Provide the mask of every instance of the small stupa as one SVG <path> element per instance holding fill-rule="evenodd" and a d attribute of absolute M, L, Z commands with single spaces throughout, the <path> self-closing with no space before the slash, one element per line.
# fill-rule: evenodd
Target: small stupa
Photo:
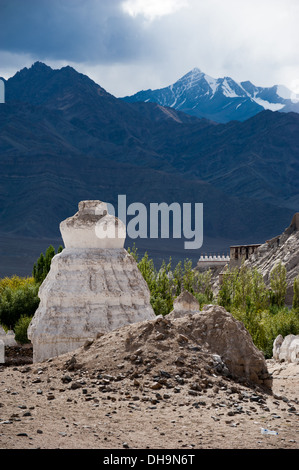
<path fill-rule="evenodd" d="M 174 300 L 173 309 L 168 315 L 168 318 L 171 319 L 180 318 L 188 314 L 192 314 L 198 313 L 200 309 L 198 300 L 193 296 L 190 292 L 183 290 L 181 294 Z"/>
<path fill-rule="evenodd" d="M 86 340 L 95 338 L 98 333 L 105 333 L 129 324 L 155 318 L 155 315 L 150 303 L 150 292 L 134 258 L 124 248 L 126 228 L 121 220 L 108 213 L 107 204 L 100 201 L 81 201 L 75 215 L 61 222 L 60 229 L 65 247 L 62 252 L 53 257 L 49 273 L 39 289 L 40 304 L 28 328 L 28 336 L 33 345 L 33 362 L 40 362 L 76 349 L 84 344 Z"/>

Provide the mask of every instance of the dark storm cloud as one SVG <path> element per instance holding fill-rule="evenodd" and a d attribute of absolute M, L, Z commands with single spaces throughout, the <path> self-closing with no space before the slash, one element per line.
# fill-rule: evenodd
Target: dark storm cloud
<path fill-rule="evenodd" d="M 55 68 L 68 64 L 91 77 L 110 92 L 118 96 L 135 93 L 141 89 L 166 87 L 196 66 L 214 78 L 230 76 L 239 81 L 249 80 L 260 86 L 271 86 L 282 83 L 298 93 L 299 75 L 298 55 L 299 41 L 298 28 L 299 16 L 299 0 L 99 0 L 0 0 L 0 76 L 7 78 L 25 66 L 29 67 L 35 60 L 40 60 Z"/>
<path fill-rule="evenodd" d="M 77 62 L 87 61 L 101 63 L 122 62 L 137 58 L 150 53 L 147 44 L 146 32 L 138 22 L 124 13 L 121 7 L 122 0 L 0 0 L 0 50 L 16 54 L 30 54 L 40 59 L 67 60 Z"/>

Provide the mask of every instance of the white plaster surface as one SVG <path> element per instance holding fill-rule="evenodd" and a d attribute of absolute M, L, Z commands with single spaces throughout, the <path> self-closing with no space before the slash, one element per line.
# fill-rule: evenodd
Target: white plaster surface
<path fill-rule="evenodd" d="M 105 333 L 128 324 L 155 318 L 150 302 L 150 293 L 147 285 L 138 268 L 136 261 L 123 247 L 119 247 L 119 239 L 112 248 L 107 248 L 106 243 L 92 232 L 100 219 L 92 208 L 97 209 L 99 201 L 88 201 L 87 205 L 80 202 L 81 212 L 60 225 L 66 247 L 62 252 L 53 257 L 50 272 L 39 289 L 40 304 L 34 316 L 28 329 L 28 336 L 33 344 L 33 362 L 39 362 L 75 349 L 83 345 L 87 339 L 95 338 L 98 333 Z M 109 220 L 110 226 L 113 221 L 110 216 Z"/>

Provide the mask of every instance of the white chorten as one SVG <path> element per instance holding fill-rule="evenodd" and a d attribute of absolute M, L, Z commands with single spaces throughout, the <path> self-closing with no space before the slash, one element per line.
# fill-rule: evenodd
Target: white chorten
<path fill-rule="evenodd" d="M 39 362 L 76 349 L 84 344 L 87 339 L 95 338 L 98 333 L 105 333 L 128 324 L 155 318 L 155 315 L 150 303 L 150 293 L 147 285 L 139 270 L 133 257 L 123 248 L 126 234 L 125 225 L 117 218 L 108 214 L 106 204 L 100 201 L 81 201 L 79 205 L 79 211 L 73 216 L 61 222 L 60 227 L 65 249 L 52 259 L 51 268 L 39 291 L 40 304 L 28 328 L 28 336 L 33 345 L 33 362 Z"/>

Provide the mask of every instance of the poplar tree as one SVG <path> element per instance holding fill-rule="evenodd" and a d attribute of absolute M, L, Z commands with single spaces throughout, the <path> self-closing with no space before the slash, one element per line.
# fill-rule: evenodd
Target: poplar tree
<path fill-rule="evenodd" d="M 299 275 L 294 279 L 293 292 L 294 292 L 293 299 L 293 309 L 297 310 L 299 313 Z"/>

